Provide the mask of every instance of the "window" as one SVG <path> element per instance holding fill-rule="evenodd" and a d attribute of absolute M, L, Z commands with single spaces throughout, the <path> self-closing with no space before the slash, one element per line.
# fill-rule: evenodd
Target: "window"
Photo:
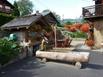
<path fill-rule="evenodd" d="M 2 8 L 2 5 L 0 3 L 0 8 Z"/>
<path fill-rule="evenodd" d="M 5 9 L 12 9 L 8 6 L 5 6 Z"/>

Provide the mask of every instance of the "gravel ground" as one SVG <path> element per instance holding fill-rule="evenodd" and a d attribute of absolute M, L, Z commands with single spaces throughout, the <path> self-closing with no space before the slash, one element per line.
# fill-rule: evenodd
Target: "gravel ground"
<path fill-rule="evenodd" d="M 84 67 L 86 68 L 80 69 L 79 69 L 71 64 L 67 63 L 50 62 L 45 63 L 41 63 L 34 57 L 27 58 L 25 59 L 12 64 L 0 70 L 0 77 L 103 77 L 103 54 L 101 53 L 91 51 L 85 48 L 80 48 L 81 46 L 83 47 L 82 44 L 80 44 L 76 46 L 78 48 L 74 50 L 78 52 L 79 52 L 83 51 L 92 53 L 91 54 L 90 56 L 90 60 L 89 63 Z"/>

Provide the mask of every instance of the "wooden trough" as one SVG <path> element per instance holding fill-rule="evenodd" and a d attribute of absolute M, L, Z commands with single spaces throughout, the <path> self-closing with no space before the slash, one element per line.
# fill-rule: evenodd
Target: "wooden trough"
<path fill-rule="evenodd" d="M 66 53 L 60 52 L 53 52 L 41 51 L 37 51 L 36 53 L 36 57 L 41 58 L 42 58 L 42 60 L 46 62 L 47 60 L 48 59 L 60 61 L 71 62 L 75 63 L 75 67 L 76 65 L 79 69 L 80 67 L 81 69 L 82 63 L 88 63 L 89 59 L 89 57 L 90 53 L 88 52 L 70 52 Z"/>

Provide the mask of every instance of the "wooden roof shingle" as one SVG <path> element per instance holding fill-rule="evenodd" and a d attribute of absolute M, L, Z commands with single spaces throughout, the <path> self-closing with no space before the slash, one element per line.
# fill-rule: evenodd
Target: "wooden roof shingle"
<path fill-rule="evenodd" d="M 22 27 L 30 26 L 31 24 L 39 20 L 41 17 L 40 15 L 34 16 L 36 15 L 32 15 L 28 16 L 20 17 L 14 19 L 11 21 L 7 23 L 0 27 L 3 28 L 9 28 Z"/>
<path fill-rule="evenodd" d="M 52 13 L 53 12 L 47 11 L 49 12 L 44 12 L 37 14 L 26 16 L 22 17 L 18 17 L 7 23 L 1 26 L 1 29 L 9 29 L 20 28 L 27 27 L 31 26 L 32 23 L 36 23 L 38 21 L 42 21 L 40 22 L 45 23 L 49 25 L 52 23 L 54 24 L 59 22 L 57 20 L 55 17 Z"/>

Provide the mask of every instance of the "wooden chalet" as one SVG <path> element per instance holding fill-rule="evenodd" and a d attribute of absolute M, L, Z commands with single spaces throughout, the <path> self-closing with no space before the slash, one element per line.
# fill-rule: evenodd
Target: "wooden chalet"
<path fill-rule="evenodd" d="M 52 33 L 54 27 L 58 24 L 56 23 L 59 23 L 55 17 L 52 12 L 48 11 L 47 12 L 37 13 L 36 14 L 22 17 L 18 17 L 5 24 L 2 26 L 1 25 L 1 30 L 5 31 L 11 34 L 11 33 L 15 35 L 16 35 L 18 43 L 20 43 L 20 45 L 25 46 L 29 43 L 29 49 L 30 49 L 29 51 L 27 47 L 22 48 L 24 49 L 22 50 L 21 48 L 22 53 L 21 51 L 21 55 L 20 57 L 22 58 L 28 55 L 28 53 L 33 52 L 34 54 L 36 53 L 34 53 L 36 48 L 34 46 L 41 42 L 43 38 L 42 39 L 42 34 L 44 35 L 45 33 L 50 32 Z M 51 39 L 54 38 L 54 35 L 52 38 L 52 34 L 51 33 L 51 37 L 47 40 L 50 40 L 54 42 L 54 39 Z"/>
<path fill-rule="evenodd" d="M 93 0 L 95 3 L 95 5 L 91 6 L 83 7 L 82 12 L 83 10 L 82 14 L 83 13 L 84 20 L 85 19 L 89 22 L 93 24 L 91 25 L 93 30 L 94 30 L 94 34 L 95 46 L 98 48 L 102 47 L 103 41 L 103 0 Z"/>
<path fill-rule="evenodd" d="M 30 15 L 28 16 L 20 17 L 16 18 L 11 21 L 7 23 L 2 26 L 1 27 L 2 30 L 5 30 L 11 33 L 13 33 L 17 35 L 18 39 L 19 42 L 24 41 L 22 40 L 29 41 L 30 40 L 32 44 L 31 44 L 32 46 L 35 42 L 35 41 L 39 40 L 40 42 L 41 38 L 41 33 L 45 32 L 49 32 L 52 31 L 54 26 L 58 23 L 59 23 L 55 17 L 52 12 L 48 11 L 49 12 L 43 12 L 39 14 Z M 55 38 L 51 36 L 51 40 L 53 38 Z"/>
<path fill-rule="evenodd" d="M 10 14 L 12 11 L 14 7 L 13 6 L 13 5 L 6 0 L 0 0 L 0 12 Z"/>

